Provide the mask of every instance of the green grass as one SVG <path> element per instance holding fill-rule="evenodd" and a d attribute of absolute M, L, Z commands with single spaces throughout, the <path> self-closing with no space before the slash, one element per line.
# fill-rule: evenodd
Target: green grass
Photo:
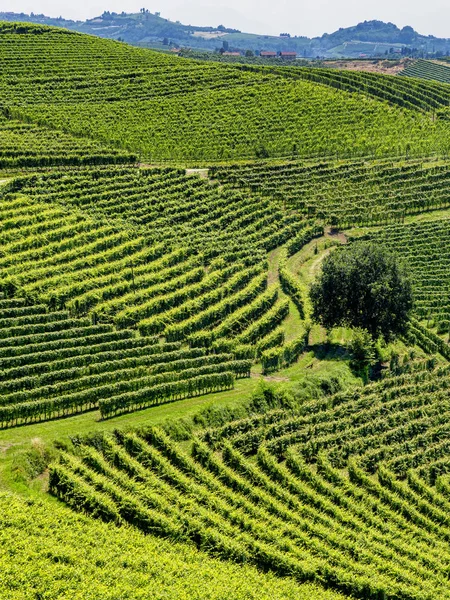
<path fill-rule="evenodd" d="M 16 475 L 12 471 L 20 456 L 30 451 L 38 443 L 42 443 L 47 449 L 57 440 L 61 442 L 68 442 L 71 436 L 80 435 L 96 432 L 105 432 L 120 428 L 136 427 L 160 424 L 167 420 L 193 416 L 197 412 L 210 406 L 230 406 L 237 405 L 248 399 L 258 384 L 258 378 L 251 378 L 237 381 L 233 390 L 200 396 L 162 405 L 123 415 L 107 420 L 100 420 L 100 413 L 96 410 L 72 417 L 64 418 L 0 431 L 0 489 L 11 489 L 26 494 L 30 491 L 28 486 L 21 480 L 17 481 Z"/>
<path fill-rule="evenodd" d="M 282 324 L 285 334 L 285 341 L 288 342 L 299 336 L 304 327 L 304 322 L 301 318 L 297 308 L 291 300 L 289 300 L 289 314 Z M 275 284 L 279 284 L 279 272 L 278 272 L 280 257 L 282 250 L 281 246 L 268 254 L 268 285 Z M 288 298 L 279 285 L 279 298 L 283 300 Z"/>
<path fill-rule="evenodd" d="M 298 338 L 302 331 L 304 331 L 304 320 L 300 316 L 298 310 L 294 304 L 292 300 L 289 300 L 289 314 L 282 324 L 285 334 L 285 342 L 289 342 L 296 338 Z M 284 292 L 280 292 L 280 297 L 283 298 L 287 297 Z"/>

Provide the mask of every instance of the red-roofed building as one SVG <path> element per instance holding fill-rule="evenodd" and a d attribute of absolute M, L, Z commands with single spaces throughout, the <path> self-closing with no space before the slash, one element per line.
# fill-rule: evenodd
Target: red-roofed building
<path fill-rule="evenodd" d="M 277 53 L 272 51 L 261 51 L 260 53 L 260 57 L 265 58 L 275 58 L 277 57 Z"/>
<path fill-rule="evenodd" d="M 282 51 L 279 55 L 281 58 L 289 60 L 292 60 L 297 58 L 297 54 L 296 52 Z"/>

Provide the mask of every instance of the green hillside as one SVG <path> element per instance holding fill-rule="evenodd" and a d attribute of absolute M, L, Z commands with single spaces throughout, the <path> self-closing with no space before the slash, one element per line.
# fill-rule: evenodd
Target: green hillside
<path fill-rule="evenodd" d="M 411 153 L 419 155 L 448 151 L 447 125 L 443 122 L 431 123 L 417 108 L 430 110 L 448 103 L 448 89 L 429 86 L 418 93 L 416 83 L 388 77 L 346 75 L 345 81 L 340 81 L 336 72 L 303 71 L 299 82 L 297 72 L 280 73 L 276 70 L 196 62 L 134 49 L 119 43 L 52 30 L 35 33 L 40 30 L 30 24 L 28 34 L 6 29 L 0 40 L 0 52 L 3 57 L 3 77 L 0 70 L 0 97 L 12 117 L 79 136 L 88 137 L 139 155 L 143 161 L 211 162 L 230 159 L 285 156 L 313 157 L 326 155 L 338 157 L 400 155 Z M 355 91 L 374 98 L 354 96 Z M 13 87 L 9 78 L 14 75 Z M 387 104 L 378 102 L 381 97 Z"/>
<path fill-rule="evenodd" d="M 137 528 L 168 538 L 193 540 L 201 547 L 208 547 L 212 553 L 237 562 L 249 562 L 282 575 L 290 574 L 303 582 L 320 582 L 361 598 L 446 598 L 450 595 L 446 579 L 449 495 L 448 477 L 439 475 L 448 468 L 448 439 L 441 439 L 445 430 L 448 434 L 448 366 L 435 371 L 423 362 L 402 374 L 365 388 L 362 392 L 333 396 L 322 403 L 311 401 L 290 412 L 276 410 L 197 432 L 187 453 L 160 429 L 109 436 L 79 445 L 76 455 L 62 454 L 60 464 L 50 467 L 50 492 L 78 509 L 82 507 L 108 521 L 133 523 Z"/>
<path fill-rule="evenodd" d="M 441 57 L 450 53 L 449 39 L 419 33 L 410 26 L 399 28 L 394 23 L 375 20 L 364 21 L 349 27 L 341 27 L 336 31 L 312 38 L 302 35 L 302 31 L 291 31 L 292 34 L 266 35 L 243 32 L 236 29 L 215 23 L 202 27 L 191 24 L 185 24 L 165 18 L 160 12 L 152 12 L 144 8 L 137 13 L 115 12 L 106 10 L 95 18 L 84 21 L 74 21 L 60 17 L 54 18 L 39 14 L 12 13 L 0 12 L 0 20 L 11 22 L 18 21 L 66 28 L 71 30 L 104 38 L 121 40 L 133 45 L 165 50 L 186 48 L 215 54 L 221 48 L 236 51 L 243 55 L 248 49 L 258 54 L 262 51 L 292 51 L 297 53 L 299 57 L 311 59 L 344 57 L 359 58 L 361 54 L 378 57 L 403 55 L 422 56 L 427 55 Z"/>
<path fill-rule="evenodd" d="M 331 69 L 225 64 L 179 58 L 91 36 L 38 25 L 0 23 L 0 596 L 8 599 L 67 598 L 278 598 L 434 600 L 448 598 L 448 474 L 449 280 L 449 92 L 447 83 Z M 361 237 L 396 255 L 410 274 L 415 304 L 402 336 L 371 340 L 369 362 L 361 369 L 361 333 L 346 325 L 326 330 L 315 319 L 309 289 L 332 253 L 346 254 Z"/>
<path fill-rule="evenodd" d="M 419 60 L 409 65 L 409 66 L 401 72 L 402 76 L 412 77 L 424 80 L 436 81 L 447 84 L 450 83 L 450 65 L 448 66 L 444 64 L 425 60 Z"/>
<path fill-rule="evenodd" d="M 289 82 L 277 80 L 272 83 L 256 83 L 249 88 L 229 87 L 223 101 L 224 91 L 202 92 L 140 102 L 100 104 L 35 105 L 21 109 L 17 113 L 42 125 L 60 129 L 79 135 L 83 132 L 126 150 L 136 149 L 144 160 L 161 162 L 167 160 L 198 162 L 202 164 L 211 161 L 243 158 L 289 156 L 313 157 L 322 155 L 340 157 L 398 155 L 405 154 L 407 148 L 416 155 L 448 150 L 447 128 L 440 124 L 432 124 L 421 115 L 366 99 L 354 98 L 344 93 L 305 82 Z M 121 123 L 112 129 L 111 123 Z"/>

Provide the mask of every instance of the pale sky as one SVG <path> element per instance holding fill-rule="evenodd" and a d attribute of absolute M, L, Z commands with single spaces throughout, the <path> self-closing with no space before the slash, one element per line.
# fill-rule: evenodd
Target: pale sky
<path fill-rule="evenodd" d="M 211 3 L 204 0 L 103 0 L 80 0 L 76 2 L 72 0 L 0 0 L 0 12 L 6 11 L 43 13 L 49 16 L 83 20 L 97 16 L 106 10 L 117 12 L 138 12 L 143 6 L 153 12 L 161 12 L 161 16 L 187 24 L 216 26 L 220 24 L 252 33 L 261 33 L 277 35 L 281 32 L 311 37 L 333 32 L 340 27 L 348 27 L 362 21 L 375 19 L 392 22 L 401 27 L 409 24 L 422 34 L 450 38 L 450 2 L 445 0 L 380 0 L 367 2 L 363 0 L 217 0 Z"/>

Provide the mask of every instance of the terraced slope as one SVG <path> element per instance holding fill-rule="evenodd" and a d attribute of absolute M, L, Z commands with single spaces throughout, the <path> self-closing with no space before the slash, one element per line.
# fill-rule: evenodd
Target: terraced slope
<path fill-rule="evenodd" d="M 183 349 L 180 343 L 160 343 L 157 337 L 138 336 L 131 330 L 116 331 L 109 325 L 92 325 L 89 319 L 74 319 L 65 311 L 48 312 L 45 305 L 28 306 L 19 299 L 0 300 L 0 352 L 2 367 L 0 375 L 0 426 L 5 427 L 65 416 L 101 407 L 101 414 L 105 417 L 129 410 L 162 403 L 192 395 L 231 388 L 235 378 L 249 376 L 251 364 L 250 360 L 235 360 L 233 353 L 208 353 L 205 349 Z"/>
<path fill-rule="evenodd" d="M 99 408 L 103 417 L 154 404 L 233 386 L 234 378 L 250 374 L 251 361 L 265 350 L 284 343 L 284 332 L 279 328 L 292 308 L 276 280 L 268 284 L 266 251 L 291 238 L 301 246 L 321 231 L 294 213 L 286 212 L 274 202 L 252 198 L 174 169 L 106 169 L 46 174 L 15 179 L 4 187 L 0 207 L 0 290 L 4 297 L 4 317 L 0 319 L 0 343 L 4 346 L 1 420 L 4 427 Z M 297 357 L 304 345 L 304 332 L 299 332 L 300 338 L 294 349 L 286 348 L 287 356 Z M 15 347 L 18 338 L 25 357 L 17 358 Z M 105 334 L 112 345 L 105 347 L 96 334 Z M 51 341 L 52 352 L 48 355 L 46 342 Z M 26 351 L 31 339 L 33 352 Z"/>
<path fill-rule="evenodd" d="M 437 332 L 441 334 L 448 334 L 450 325 L 450 312 L 449 279 L 450 258 L 448 250 L 448 244 L 450 229 L 450 220 L 446 218 L 441 218 L 400 225 L 393 225 L 368 234 L 364 237 L 375 240 L 400 256 L 408 266 L 411 271 L 415 297 L 415 312 L 418 320 L 427 320 L 430 326 L 437 327 Z M 438 351 L 450 356 L 445 344 L 439 347 L 431 347 L 432 352 Z M 426 331 L 426 335 L 431 335 L 433 342 L 440 344 L 441 340 L 437 339 L 432 333 Z M 420 331 L 414 332 L 420 337 Z M 419 325 L 415 323 L 416 330 Z"/>
<path fill-rule="evenodd" d="M 431 61 L 419 59 L 399 73 L 401 75 L 407 77 L 412 77 L 418 79 L 434 81 L 449 84 L 450 82 L 450 66 Z"/>
<path fill-rule="evenodd" d="M 214 243 L 233 246 L 238 238 L 248 244 L 263 245 L 267 251 L 280 245 L 305 225 L 294 211 L 286 212 L 280 203 L 257 197 L 249 198 L 247 193 L 224 189 L 217 184 L 212 184 L 196 176 L 186 176 L 185 169 L 143 169 L 127 168 L 120 169 L 84 170 L 52 174 L 20 180 L 13 183 L 5 191 L 19 192 L 31 197 L 40 203 L 59 203 L 70 209 L 75 208 L 100 218 L 105 218 L 111 223 L 139 226 L 149 242 L 189 240 L 189 244 L 202 245 Z"/>
<path fill-rule="evenodd" d="M 243 188 L 266 197 L 277 198 L 285 206 L 309 217 L 319 217 L 342 228 L 358 224 L 368 225 L 401 221 L 407 215 L 447 207 L 449 203 L 447 189 L 450 172 L 450 163 L 446 160 L 423 159 L 400 161 L 322 161 L 309 164 L 293 161 L 278 163 L 262 162 L 211 168 L 210 176 L 236 188 Z"/>
<path fill-rule="evenodd" d="M 32 300 L 46 303 L 52 308 L 67 308 L 78 315 L 94 309 L 99 320 L 114 321 L 119 327 L 134 325 L 151 316 L 155 318 L 190 301 L 192 306 L 167 319 L 173 324 L 221 302 L 225 293 L 234 294 L 252 285 L 255 293 L 243 291 L 242 299 L 235 298 L 236 308 L 265 289 L 265 250 L 271 249 L 305 228 L 305 222 L 294 213 L 284 213 L 275 203 L 248 199 L 242 194 L 227 191 L 196 178 L 188 177 L 176 170 L 160 171 L 130 169 L 115 171 L 92 171 L 27 178 L 14 182 L 4 190 L 0 236 L 3 255 L 0 287 L 7 296 L 16 293 Z M 160 324 L 153 329 L 158 333 L 164 329 Z"/>
<path fill-rule="evenodd" d="M 448 367 L 433 369 L 433 362 L 414 364 L 407 373 L 391 377 L 363 389 L 305 403 L 292 413 L 278 410 L 256 415 L 198 434 L 188 453 L 159 429 L 105 436 L 100 444 L 82 443 L 74 454 L 63 453 L 60 463 L 51 467 L 50 490 L 71 506 L 120 523 L 124 521 L 163 537 L 191 540 L 226 559 L 253 564 L 281 575 L 292 575 L 300 582 L 317 581 L 358 598 L 439 599 L 449 598 L 448 569 L 450 558 L 448 549 L 450 500 L 448 479 L 449 423 Z"/>
<path fill-rule="evenodd" d="M 9 116 L 80 136 L 86 136 L 153 161 L 211 161 L 272 156 L 378 156 L 412 153 L 419 155 L 448 150 L 447 126 L 441 122 L 430 124 L 430 115 L 423 113 L 449 103 L 446 87 L 427 83 L 426 90 L 406 80 L 367 74 L 345 74 L 329 70 L 275 70 L 235 65 L 196 62 L 129 47 L 120 43 L 31 26 L 15 28 L 5 25 L 0 41 L 0 99 Z"/>

